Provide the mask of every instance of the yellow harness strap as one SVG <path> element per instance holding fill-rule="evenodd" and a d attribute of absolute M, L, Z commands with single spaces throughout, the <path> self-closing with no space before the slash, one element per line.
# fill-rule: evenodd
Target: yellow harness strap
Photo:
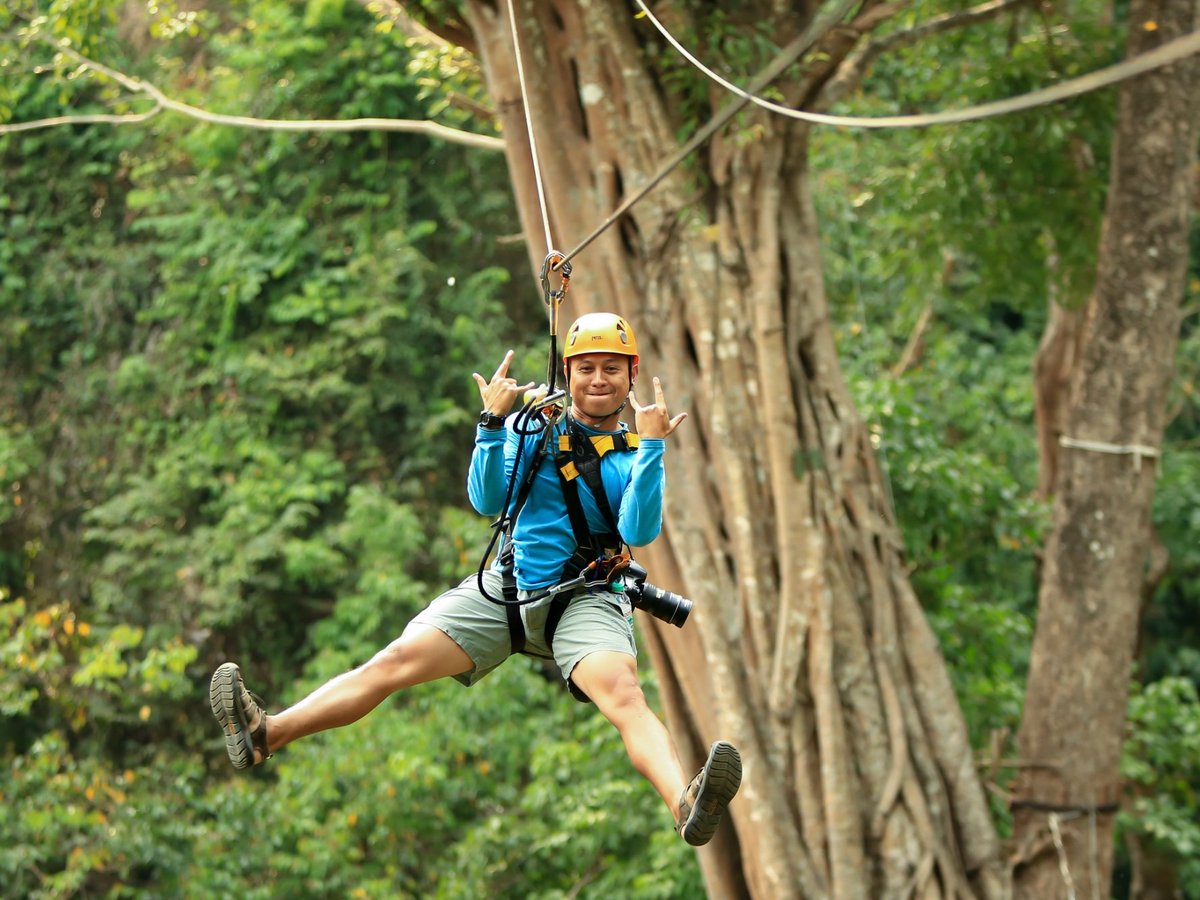
<path fill-rule="evenodd" d="M 627 432 L 623 432 L 616 434 L 605 434 L 589 436 L 598 456 L 602 458 L 607 453 L 614 450 L 633 451 L 637 449 L 639 442 L 638 435 Z M 569 460 L 559 467 L 565 480 L 570 481 L 577 477 L 579 473 L 573 461 Z M 565 433 L 558 436 L 558 448 L 559 454 L 570 454 L 572 447 L 572 439 L 570 434 Z"/>

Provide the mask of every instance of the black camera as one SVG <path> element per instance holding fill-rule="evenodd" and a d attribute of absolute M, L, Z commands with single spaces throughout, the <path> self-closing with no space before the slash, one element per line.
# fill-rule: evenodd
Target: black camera
<path fill-rule="evenodd" d="M 693 607 L 693 601 L 676 593 L 668 591 L 646 582 L 647 571 L 635 561 L 630 560 L 623 574 L 624 590 L 633 605 L 669 624 L 682 628 Z"/>

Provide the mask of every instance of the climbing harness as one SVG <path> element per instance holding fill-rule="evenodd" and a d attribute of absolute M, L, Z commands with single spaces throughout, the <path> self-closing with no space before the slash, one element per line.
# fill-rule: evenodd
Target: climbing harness
<path fill-rule="evenodd" d="M 619 535 L 616 518 L 608 501 L 600 470 L 601 460 L 604 454 L 613 450 L 636 451 L 639 440 L 637 436 L 626 433 L 587 435 L 568 413 L 565 432 L 559 435 L 557 451 L 554 462 L 577 546 L 575 554 L 565 567 L 564 574 L 569 575 L 572 569 L 581 569 L 594 561 L 619 553 L 623 543 Z M 581 476 L 587 485 L 608 528 L 607 532 L 597 535 L 592 533 L 588 525 L 579 494 L 578 480 Z"/>
<path fill-rule="evenodd" d="M 620 556 L 622 545 L 613 514 L 604 491 L 600 470 L 600 458 L 610 451 L 636 451 L 639 437 L 624 432 L 589 436 L 567 415 L 562 423 L 543 422 L 541 436 L 519 487 L 515 487 L 523 440 L 519 442 L 502 514 L 493 525 L 494 532 L 477 570 L 477 584 L 484 598 L 505 606 L 513 653 L 526 653 L 526 638 L 519 607 L 551 598 L 544 630 L 546 646 L 552 646 L 554 632 L 571 598 L 580 590 L 608 587 L 625 569 L 611 562 Z M 548 451 L 550 442 L 556 436 L 556 452 L 553 460 L 561 485 L 577 547 L 563 567 L 559 582 L 550 588 L 521 598 L 516 584 L 512 536 L 518 516 L 530 492 L 536 473 Z M 577 480 L 582 475 L 611 530 L 601 535 L 591 535 L 579 497 Z M 491 596 L 484 585 L 483 575 L 488 559 L 501 537 L 503 541 L 499 551 L 502 598 Z M 537 428 L 529 428 L 527 409 L 532 410 L 536 404 L 530 403 L 519 415 L 512 426 L 519 436 L 537 433 Z"/>
<path fill-rule="evenodd" d="M 628 553 L 623 552 L 616 521 L 604 488 L 600 468 L 600 459 L 611 450 L 636 450 L 639 440 L 637 435 L 624 432 L 613 434 L 588 435 L 568 420 L 568 432 L 559 437 L 559 450 L 555 462 L 578 548 L 573 559 L 574 565 L 588 564 L 583 571 L 591 572 L 588 585 L 604 585 L 606 590 L 626 594 L 632 605 L 678 628 L 684 625 L 693 605 L 691 600 L 646 582 L 647 572 Z M 606 533 L 595 535 L 589 529 L 578 491 L 577 480 L 580 476 L 588 486 L 609 529 Z M 570 561 L 564 574 L 572 569 Z"/>
<path fill-rule="evenodd" d="M 586 434 L 568 413 L 565 422 L 565 430 L 559 435 L 554 461 L 576 544 L 576 550 L 564 565 L 561 580 L 564 584 L 583 578 L 577 588 L 609 590 L 610 582 L 616 579 L 624 567 L 617 562 L 623 558 L 627 566 L 630 556 L 621 553 L 623 544 L 602 480 L 600 466 L 602 456 L 611 450 L 634 452 L 638 445 L 638 436 L 625 433 L 591 436 Z M 588 486 L 609 530 L 601 534 L 593 534 L 588 525 L 579 494 L 578 479 L 581 475 Z M 545 643 L 550 647 L 558 624 L 570 601 L 572 594 L 558 593 L 551 602 L 544 628 Z"/>

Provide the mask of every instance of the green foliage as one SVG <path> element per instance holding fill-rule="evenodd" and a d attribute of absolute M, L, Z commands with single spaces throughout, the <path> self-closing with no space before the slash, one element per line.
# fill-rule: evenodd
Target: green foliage
<path fill-rule="evenodd" d="M 851 389 L 877 443 L 893 497 L 916 590 L 930 613 L 975 745 L 986 746 L 995 732 L 1013 734 L 1019 721 L 1036 607 L 1039 550 L 1048 522 L 1047 509 L 1031 496 L 1037 477 L 1030 366 L 1050 300 L 1076 306 L 1090 291 L 1106 181 L 1113 98 L 1104 92 L 1015 116 L 953 128 L 854 134 L 826 129 L 815 132 L 813 159 L 833 320 Z M 1200 656 L 1194 651 L 1198 603 L 1197 494 L 1197 327 L 1185 319 L 1179 353 L 1179 373 L 1154 509 L 1155 526 L 1170 554 L 1170 566 L 1145 621 L 1143 672 L 1154 682 L 1133 699 L 1125 775 L 1137 783 L 1131 812 L 1121 822 L 1166 858 L 1176 860 L 1186 896 L 1195 896 L 1195 751 L 1186 735 L 1195 718 L 1193 682 L 1200 683 Z M 1075 10 L 1068 28 L 1036 31 L 1017 19 L 1006 34 L 984 29 L 956 32 L 879 61 L 864 92 L 839 111 L 876 115 L 945 109 L 1016 95 L 1045 85 L 1047 59 L 1060 79 L 1109 63 L 1119 40 L 1086 10 Z M 924 310 L 930 318 L 904 373 L 891 376 Z M 926 15 L 919 3 L 896 27 L 907 27 Z M 1007 808 L 992 805 L 1002 832 L 1009 824 Z M 1187 304 L 1200 295 L 1200 282 L 1193 273 Z"/>
<path fill-rule="evenodd" d="M 1038 590 L 1036 556 L 1047 522 L 1047 510 L 1031 496 L 1037 475 L 1030 367 L 1050 297 L 1069 305 L 1082 301 L 1093 277 L 1098 229 L 1103 207 L 1112 99 L 1098 94 L 1026 113 L 960 126 L 858 133 L 826 128 L 815 131 L 813 161 L 831 307 L 851 388 L 875 439 L 889 481 L 916 587 L 942 642 L 975 741 L 982 744 L 996 728 L 1016 728 Z M 1001 28 L 963 28 L 881 58 L 872 69 L 862 94 L 848 99 L 838 111 L 871 116 L 955 108 L 1012 96 L 1045 86 L 1049 59 L 1052 77 L 1067 78 L 1108 62 L 1115 42 L 1097 9 L 1076 10 L 1068 28 L 1047 28 L 1045 22 L 1018 17 Z M 907 28 L 939 11 L 919 3 L 894 20 L 895 29 Z M 890 375 L 917 329 L 920 339 L 903 374 Z"/>
<path fill-rule="evenodd" d="M 695 855 L 672 832 L 660 799 L 630 768 L 615 731 L 527 660 L 515 660 L 472 691 L 446 682 L 399 696 L 360 724 L 294 744 L 264 768 L 233 777 L 207 709 L 206 679 L 216 661 L 235 657 L 274 710 L 379 650 L 429 598 L 475 568 L 487 525 L 463 509 L 463 478 L 477 398 L 470 371 L 487 371 L 507 345 L 518 348 L 516 371 L 541 377 L 541 350 L 521 338 L 542 323 L 523 248 L 493 241 L 517 227 L 502 159 L 398 133 L 290 133 L 227 129 L 164 113 L 142 126 L 55 128 L 0 137 L 0 634 L 2 738 L 0 878 L 13 896 L 679 897 L 703 892 Z M 1019 716 L 1045 511 L 1030 498 L 1035 472 L 1028 365 L 1049 294 L 1072 304 L 1086 291 L 1101 208 L 1111 99 L 1098 95 L 1007 120 L 952 129 L 865 135 L 818 130 L 813 155 L 833 314 L 850 384 L 886 465 L 916 587 L 940 637 L 976 743 Z M 73 112 L 133 112 L 147 105 L 29 35 L 33 28 L 210 110 L 275 118 L 426 117 L 490 133 L 470 110 L 486 104 L 474 61 L 458 48 L 409 47 L 357 2 L 268 0 L 194 11 L 100 0 L 59 0 L 0 9 L 0 30 L 24 36 L 0 45 L 0 121 L 26 121 Z M 1016 94 L 1044 83 L 1047 58 L 1063 79 L 1105 61 L 1115 43 L 1084 7 L 1051 40 L 1028 24 L 954 34 L 879 61 L 866 91 L 839 110 L 873 114 L 941 108 Z M 1200 657 L 1178 646 L 1196 620 L 1197 328 L 1192 320 L 1179 351 L 1182 374 L 1154 518 L 1173 560 L 1148 624 L 1147 670 L 1196 679 Z M 1135 697 L 1126 775 L 1137 783 L 1138 834 L 1180 855 L 1195 849 L 1195 698 L 1183 680 L 1162 679 Z M 712 15 L 691 3 L 679 36 L 732 73 L 756 71 L 780 39 L 743 13 Z M 643 26 L 684 135 L 713 104 L 708 88 Z M 915 365 L 899 377 L 887 376 L 927 301 L 934 315 Z M 452 4 L 425 0 L 429 21 L 457 22 Z"/>
<path fill-rule="evenodd" d="M 342 590 L 326 617 L 314 623 L 312 630 L 313 662 L 325 678 L 365 661 L 399 633 L 404 624 L 429 602 L 438 585 L 454 584 L 478 566 L 478 556 L 488 540 L 485 526 L 478 517 L 453 508 L 442 508 L 439 521 L 423 523 L 414 507 L 395 503 L 373 486 L 356 486 L 351 493 L 344 518 L 333 534 L 335 548 L 355 563 L 354 584 Z M 397 560 L 405 561 L 405 570 L 426 572 L 430 582 L 416 583 L 397 567 Z"/>
<path fill-rule="evenodd" d="M 527 662 L 515 661 L 472 692 L 448 682 L 396 699 L 361 725 L 294 745 L 269 766 L 234 778 L 207 708 L 206 681 L 217 660 L 234 657 L 274 709 L 376 652 L 434 595 L 476 568 L 488 526 L 465 509 L 463 482 L 478 401 L 471 370 L 488 371 L 508 345 L 531 378 L 544 367 L 501 306 L 514 271 L 527 278 L 523 248 L 492 243 L 516 221 L 502 159 L 399 134 L 289 134 L 227 129 L 162 114 L 145 127 L 52 129 L 0 137 L 0 510 L 0 657 L 4 667 L 1 801 L 18 812 L 0 825 L 0 877 L 15 896 L 431 896 L 452 866 L 467 884 L 484 884 L 501 848 L 477 842 L 504 817 L 506 836 L 522 845 L 578 831 L 585 803 L 608 835 L 581 834 L 590 864 L 612 862 L 597 886 L 645 884 L 630 895 L 669 896 L 701 884 L 693 853 L 675 837 L 654 791 L 631 770 L 615 731 Z M 136 45 L 114 40 L 130 9 L 123 4 L 56 4 L 37 27 L 70 38 L 89 54 L 205 108 L 279 118 L 422 117 L 431 109 L 446 123 L 479 127 L 447 94 L 481 99 L 476 68 L 460 50 L 411 52 L 355 3 L 268 3 L 194 14 L 159 6 Z M 13 120 L 134 107 L 100 76 L 36 78 L 22 57 L 1 101 Z M 536 893 L 565 895 L 588 872 L 568 853 L 521 877 Z M 539 787 L 543 754 L 569 754 L 578 730 L 596 755 L 576 786 L 559 777 Z M 651 861 L 644 838 L 658 831 L 669 850 Z M 53 61 L 51 48 L 32 40 L 27 58 Z"/>
<path fill-rule="evenodd" d="M 1166 678 L 1146 685 L 1131 696 L 1128 729 L 1121 770 L 1129 785 L 1132 797 L 1127 810 L 1118 816 L 1119 829 L 1133 832 L 1150 845 L 1167 850 L 1180 861 L 1179 881 L 1185 897 L 1200 897 L 1200 797 L 1196 794 L 1200 780 L 1200 700 L 1194 682 L 1181 678 Z"/>
<path fill-rule="evenodd" d="M 1170 565 L 1145 615 L 1144 632 L 1146 636 L 1145 675 L 1148 681 L 1169 675 L 1188 678 L 1200 686 L 1200 568 L 1200 492 L 1194 473 L 1200 469 L 1200 340 L 1200 321 L 1196 314 L 1200 300 L 1200 218 L 1193 219 L 1193 266 L 1183 305 L 1190 313 L 1181 324 L 1180 342 L 1177 353 L 1177 375 L 1168 404 L 1169 421 L 1165 438 L 1166 451 L 1159 462 L 1160 470 L 1153 513 L 1155 527 L 1169 555 Z"/>
<path fill-rule="evenodd" d="M 1048 295 L 1067 305 L 1078 305 L 1090 290 L 1107 178 L 1108 144 L 1113 112 L 1111 95 L 1093 93 L 1053 106 L 963 125 L 857 133 L 830 128 L 816 130 L 813 151 L 831 294 L 892 333 L 898 343 L 924 303 L 934 301 L 938 314 L 982 315 L 982 327 L 1043 322 Z M 1047 86 L 1047 60 L 1053 77 L 1070 78 L 1110 62 L 1116 41 L 1110 24 L 1103 24 L 1106 11 L 1089 7 L 1074 10 L 1070 23 L 1013 20 L 1004 27 L 952 30 L 940 37 L 882 57 L 872 69 L 864 92 L 849 99 L 839 113 L 873 116 L 939 111 L 1006 98 Z M 893 23 L 899 30 L 937 11 L 918 3 Z"/>
<path fill-rule="evenodd" d="M 18 423 L 11 428 L 0 427 L 0 499 L 0 525 L 14 515 L 23 502 L 21 491 L 21 481 L 34 469 L 35 463 L 36 446 L 30 433 Z"/>
<path fill-rule="evenodd" d="M 887 336 L 848 327 L 841 338 L 843 348 L 854 348 L 846 368 L 860 412 L 870 424 L 901 526 L 914 587 L 925 604 L 940 640 L 971 731 L 981 743 L 994 729 L 1015 729 L 1019 719 L 1036 603 L 1036 556 L 1047 522 L 1047 509 L 1029 495 L 1036 465 L 1028 386 L 1029 334 L 997 335 L 994 347 L 938 324 L 931 327 L 923 362 L 899 379 L 877 374 L 891 348 Z"/>
<path fill-rule="evenodd" d="M 703 889 L 692 851 L 672 832 L 670 815 L 648 785 L 631 771 L 617 733 L 590 709 L 560 694 L 560 721 L 554 729 L 541 729 L 528 757 L 528 787 L 510 803 L 486 811 L 456 846 L 435 896 L 455 900 L 482 896 L 497 897 L 662 897 L 701 896 Z M 512 712 L 519 720 L 525 715 L 516 708 Z M 624 864 L 637 858 L 639 866 Z"/>
<path fill-rule="evenodd" d="M 1195 429 L 1189 442 L 1172 445 L 1161 461 L 1161 474 L 1155 497 L 1154 520 L 1158 533 L 1168 552 L 1170 565 L 1155 597 L 1145 613 L 1144 628 L 1149 641 L 1146 653 L 1147 678 L 1155 678 L 1170 675 L 1188 678 L 1200 685 L 1200 638 L 1196 625 L 1200 620 L 1200 548 L 1195 536 L 1200 533 L 1200 487 L 1196 482 L 1195 473 L 1200 467 L 1200 449 L 1196 445 L 1200 429 Z"/>

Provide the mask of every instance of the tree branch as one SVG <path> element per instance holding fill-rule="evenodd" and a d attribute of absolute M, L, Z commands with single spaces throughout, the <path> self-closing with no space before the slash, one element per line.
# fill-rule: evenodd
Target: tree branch
<path fill-rule="evenodd" d="M 130 124 L 144 122 L 161 112 L 163 107 L 157 104 L 151 109 L 141 113 L 131 114 L 93 114 L 67 115 L 16 123 L 0 124 L 0 135 L 2 135 L 72 124 Z"/>
<path fill-rule="evenodd" d="M 398 0 L 356 0 L 359 4 L 372 14 L 389 20 L 405 34 L 411 38 L 431 44 L 450 45 L 461 47 L 478 56 L 473 33 L 461 20 L 442 22 L 431 28 L 413 18 Z"/>
<path fill-rule="evenodd" d="M 866 43 L 844 60 L 836 75 L 825 85 L 821 99 L 823 105 L 831 105 L 857 88 L 880 55 L 900 47 L 909 46 L 936 34 L 967 27 L 996 18 L 1006 11 L 1030 4 L 1033 0 L 990 0 L 979 5 L 965 10 L 941 14 L 911 28 L 893 32 Z M 874 9 L 852 25 L 864 31 L 870 30 L 901 9 L 901 5 L 885 5 Z"/>
<path fill-rule="evenodd" d="M 449 40 L 438 35 L 413 18 L 397 0 L 357 0 L 360 6 L 372 15 L 390 22 L 409 38 L 424 43 L 445 48 L 451 44 Z"/>
<path fill-rule="evenodd" d="M 451 25 L 442 26 L 445 30 L 444 34 L 437 33 L 412 17 L 397 0 L 356 0 L 370 14 L 389 22 L 411 41 L 442 51 L 458 46 L 475 55 L 473 38 L 468 30 Z M 450 105 L 466 111 L 476 117 L 493 123 L 497 120 L 495 110 L 469 97 L 451 91 L 446 94 L 447 101 Z"/>
<path fill-rule="evenodd" d="M 891 367 L 889 375 L 894 379 L 898 379 L 907 373 L 916 363 L 922 354 L 924 346 L 924 338 L 933 317 L 933 301 L 927 301 L 921 312 L 899 360 Z"/>
<path fill-rule="evenodd" d="M 340 120 L 302 119 L 268 119 L 215 113 L 172 99 L 151 83 L 122 73 L 84 56 L 70 47 L 53 42 L 50 38 L 42 36 L 42 40 L 86 68 L 108 77 L 133 93 L 150 97 L 157 105 L 156 110 L 167 109 L 203 122 L 260 130 L 302 132 L 394 131 L 420 134 L 433 138 L 489 151 L 503 151 L 503 139 L 452 128 L 433 121 L 383 118 L 364 118 Z M 147 118 L 153 113 L 131 116 L 66 116 L 26 123 L 16 123 L 0 126 L 0 134 L 62 124 L 97 122 L 125 123 Z"/>

